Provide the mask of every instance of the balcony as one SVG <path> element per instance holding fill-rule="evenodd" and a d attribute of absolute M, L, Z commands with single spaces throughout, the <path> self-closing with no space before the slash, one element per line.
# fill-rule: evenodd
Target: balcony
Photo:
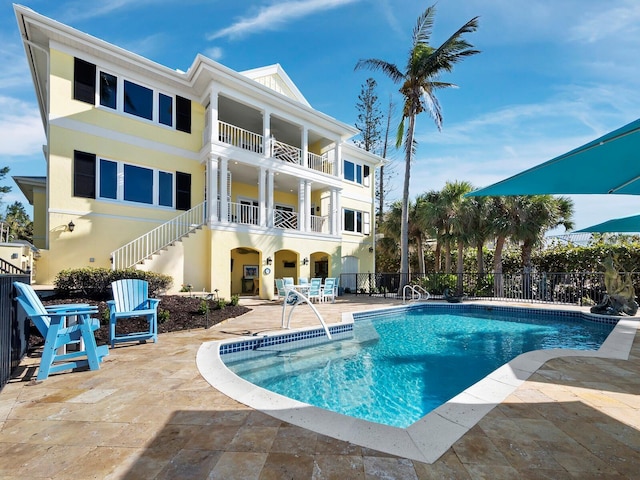
<path fill-rule="evenodd" d="M 289 163 L 299 165 L 303 167 L 329 175 L 335 175 L 334 163 L 332 158 L 326 153 L 321 155 L 310 152 L 307 153 L 306 161 L 303 161 L 303 153 L 301 148 L 273 139 L 268 142 L 268 156 Z M 218 125 L 218 141 L 251 152 L 262 155 L 264 151 L 264 136 L 219 120 Z M 209 134 L 207 129 L 205 135 Z"/>
<path fill-rule="evenodd" d="M 227 202 L 227 221 L 231 224 L 260 226 L 260 211 L 259 206 L 245 203 Z M 298 230 L 299 220 L 299 213 L 291 211 L 276 209 L 273 213 L 272 221 L 270 225 L 274 228 L 285 230 Z M 329 234 L 329 216 L 321 216 L 311 215 L 309 231 L 315 233 Z M 220 212 L 220 206 L 218 201 L 218 215 Z"/>

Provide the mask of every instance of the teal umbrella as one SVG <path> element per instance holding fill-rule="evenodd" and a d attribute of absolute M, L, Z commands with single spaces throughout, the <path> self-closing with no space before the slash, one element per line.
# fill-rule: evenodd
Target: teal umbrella
<path fill-rule="evenodd" d="M 579 230 L 573 233 L 591 232 L 594 233 L 640 233 L 640 214 L 631 216 L 613 219 Z"/>
<path fill-rule="evenodd" d="M 640 118 L 597 139 L 546 162 L 487 187 L 468 194 L 470 196 L 492 196 L 554 194 L 640 194 Z"/>

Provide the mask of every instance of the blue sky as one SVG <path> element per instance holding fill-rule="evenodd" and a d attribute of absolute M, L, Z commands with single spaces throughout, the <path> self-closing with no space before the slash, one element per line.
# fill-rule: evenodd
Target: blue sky
<path fill-rule="evenodd" d="M 440 133 L 426 113 L 419 118 L 417 128 L 419 147 L 412 170 L 411 197 L 431 189 L 441 189 L 446 180 L 467 180 L 480 188 L 547 160 L 640 117 L 640 3 L 636 0 L 490 0 L 439 0 L 432 41 L 436 46 L 472 17 L 480 16 L 478 31 L 466 38 L 483 52 L 462 62 L 441 80 L 454 83 L 460 87 L 439 92 L 445 122 Z M 266 0 L 262 1 L 194 0 L 79 0 L 63 1 L 37 0 L 23 3 L 35 11 L 172 68 L 186 70 L 199 52 L 239 71 L 279 62 L 313 107 L 351 125 L 356 122 L 356 99 L 367 76 L 378 80 L 378 94 L 385 109 L 390 96 L 399 102 L 398 89 L 378 73 L 353 69 L 359 58 L 379 58 L 403 67 L 417 16 L 432 3 L 409 0 Z M 0 0 L 0 60 L 0 166 L 10 166 L 10 175 L 45 175 L 45 164 L 41 153 L 44 135 L 11 2 Z M 629 196 L 574 196 L 576 229 L 611 218 L 640 212 L 640 198 Z M 393 198 L 401 196 L 402 155 L 396 152 Z M 28 204 L 11 179 L 7 179 L 14 191 L 4 197 L 5 205 L 16 200 Z"/>

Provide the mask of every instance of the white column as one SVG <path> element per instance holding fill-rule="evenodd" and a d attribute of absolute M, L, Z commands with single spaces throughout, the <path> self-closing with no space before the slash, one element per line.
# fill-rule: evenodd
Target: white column
<path fill-rule="evenodd" d="M 267 157 L 271 157 L 271 141 L 270 118 L 271 113 L 269 109 L 265 109 L 262 113 L 263 117 L 263 155 Z"/>
<path fill-rule="evenodd" d="M 218 184 L 219 171 L 218 164 L 218 159 L 209 154 L 207 165 L 207 198 L 208 220 L 209 225 L 219 222 L 218 211 L 219 213 L 218 202 L 219 197 Z"/>
<path fill-rule="evenodd" d="M 228 164 L 228 158 L 222 158 L 220 164 L 219 178 L 220 192 L 220 223 L 228 223 L 228 213 L 229 209 L 228 198 L 227 184 Z"/>
<path fill-rule="evenodd" d="M 217 142 L 219 139 L 218 109 L 218 102 L 219 90 L 213 86 L 210 89 L 210 95 L 209 118 L 211 135 L 210 142 Z"/>
<path fill-rule="evenodd" d="M 340 205 L 338 191 L 337 189 L 331 189 L 330 206 L 330 220 L 331 235 L 338 235 L 341 227 Z"/>
<path fill-rule="evenodd" d="M 336 140 L 335 155 L 334 175 L 340 178 L 342 178 L 342 171 L 343 165 L 341 151 L 341 145 L 340 140 Z"/>
<path fill-rule="evenodd" d="M 274 227 L 274 211 L 275 207 L 274 200 L 274 172 L 268 169 L 266 179 L 267 187 L 266 185 L 267 197 L 267 208 L 266 213 L 267 227 Z"/>
<path fill-rule="evenodd" d="M 267 195 L 265 181 L 266 173 L 266 169 L 261 166 L 259 170 L 258 188 L 259 190 L 259 224 L 262 228 L 267 226 L 266 218 L 267 210 Z"/>
<path fill-rule="evenodd" d="M 303 179 L 299 179 L 298 190 L 298 230 L 305 231 L 305 220 L 307 216 L 306 202 L 305 191 L 306 181 Z"/>
<path fill-rule="evenodd" d="M 307 129 L 304 125 L 301 129 L 301 156 L 302 154 L 301 163 L 302 166 L 309 167 L 308 162 L 308 133 Z"/>
<path fill-rule="evenodd" d="M 308 232 L 311 231 L 311 181 L 306 180 L 305 183 L 305 202 L 304 231 Z"/>

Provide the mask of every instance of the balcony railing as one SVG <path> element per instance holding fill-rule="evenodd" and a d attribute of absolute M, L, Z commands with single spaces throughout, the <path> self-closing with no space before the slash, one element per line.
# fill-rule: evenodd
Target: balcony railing
<path fill-rule="evenodd" d="M 334 174 L 333 169 L 333 162 L 329 160 L 328 156 L 327 154 L 319 155 L 309 152 L 308 155 L 308 168 L 327 174 L 332 175 Z"/>
<path fill-rule="evenodd" d="M 220 121 L 219 124 L 218 141 L 225 143 L 256 153 L 263 153 L 263 136 L 227 123 Z"/>
<path fill-rule="evenodd" d="M 258 206 L 244 204 L 233 202 L 228 202 L 228 222 L 249 225 L 259 225 L 259 210 Z"/>
<path fill-rule="evenodd" d="M 311 221 L 310 227 L 312 232 L 321 233 L 329 233 L 328 224 L 328 217 L 312 215 L 310 219 Z"/>
<path fill-rule="evenodd" d="M 273 140 L 271 143 L 271 156 L 274 158 L 291 163 L 300 165 L 301 163 L 302 153 L 301 149 L 279 141 Z"/>
<path fill-rule="evenodd" d="M 292 229 L 294 230 L 298 228 L 298 215 L 296 212 L 292 212 L 283 210 L 274 210 L 274 227 L 284 229 Z"/>

